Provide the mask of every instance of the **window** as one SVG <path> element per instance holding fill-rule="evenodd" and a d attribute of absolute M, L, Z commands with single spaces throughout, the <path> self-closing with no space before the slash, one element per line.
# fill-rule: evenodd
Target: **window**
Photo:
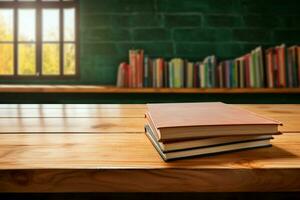
<path fill-rule="evenodd" d="M 32 78 L 36 79 L 41 78 L 60 78 L 73 77 L 78 75 L 78 13 L 78 2 L 75 0 L 0 0 L 0 78 Z"/>

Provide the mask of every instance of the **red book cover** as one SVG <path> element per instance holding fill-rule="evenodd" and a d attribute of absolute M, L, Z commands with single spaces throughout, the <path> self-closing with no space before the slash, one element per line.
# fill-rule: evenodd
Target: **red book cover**
<path fill-rule="evenodd" d="M 279 87 L 283 87 L 285 88 L 287 86 L 286 81 L 286 59 L 285 46 L 281 46 L 277 48 L 278 50 L 278 56 L 277 54 L 278 58 L 279 68 L 278 67 L 279 75 Z"/>
<path fill-rule="evenodd" d="M 277 87 L 280 87 L 280 63 L 279 54 L 279 50 L 277 47 L 275 50 L 275 64 L 277 72 L 277 79 L 276 81 Z"/>
<path fill-rule="evenodd" d="M 158 75 L 157 79 L 158 81 L 158 87 L 161 88 L 163 87 L 163 80 L 164 64 L 164 59 L 160 58 L 159 60 L 158 58 L 158 71 L 157 69 Z"/>
<path fill-rule="evenodd" d="M 127 67 L 127 81 L 126 79 L 127 83 L 128 88 L 132 88 L 132 68 L 129 64 Z"/>
<path fill-rule="evenodd" d="M 129 86 L 129 75 L 130 77 L 129 70 L 129 66 L 126 62 L 124 65 L 124 76 L 125 76 L 124 80 L 125 84 L 124 82 L 125 86 L 126 87 L 128 88 Z"/>
<path fill-rule="evenodd" d="M 129 57 L 130 73 L 130 87 L 133 88 L 137 87 L 137 78 L 136 80 L 137 74 L 137 55 L 135 50 L 130 50 L 129 53 Z"/>
<path fill-rule="evenodd" d="M 143 87 L 143 79 L 144 63 L 144 51 L 142 50 L 138 50 L 136 53 L 136 85 L 137 83 L 136 87 L 141 88 Z"/>

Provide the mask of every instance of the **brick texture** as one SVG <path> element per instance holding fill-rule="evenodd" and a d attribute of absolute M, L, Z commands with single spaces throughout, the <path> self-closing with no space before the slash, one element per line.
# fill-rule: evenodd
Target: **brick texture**
<path fill-rule="evenodd" d="M 300 14 L 299 10 L 300 4 L 299 0 L 213 0 L 149 0 L 145 1 L 137 0 L 89 0 L 80 2 L 81 18 L 81 81 L 90 83 L 115 84 L 115 75 L 119 62 L 128 60 L 128 48 L 144 48 L 147 54 L 154 57 L 183 57 L 195 61 L 202 60 L 206 55 L 215 54 L 221 59 L 233 58 L 241 55 L 260 45 L 266 47 L 282 43 L 290 45 L 300 43 Z"/>
<path fill-rule="evenodd" d="M 170 58 L 175 56 L 188 58 L 194 61 L 202 60 L 206 55 L 215 54 L 221 59 L 233 58 L 242 55 L 258 45 L 266 47 L 282 43 L 290 45 L 300 43 L 300 11 L 300 0 L 173 0 L 80 0 L 80 47 L 81 75 L 79 83 L 100 84 L 115 84 L 116 73 L 119 62 L 128 60 L 128 48 L 144 48 L 147 54 L 154 57 L 160 57 Z"/>

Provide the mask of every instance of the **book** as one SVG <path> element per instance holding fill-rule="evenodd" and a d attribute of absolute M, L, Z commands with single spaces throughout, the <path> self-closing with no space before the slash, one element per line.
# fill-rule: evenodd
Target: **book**
<path fill-rule="evenodd" d="M 186 88 L 193 88 L 194 84 L 194 63 L 190 62 L 188 62 L 186 68 L 186 76 L 185 80 L 186 82 L 185 84 Z"/>
<path fill-rule="evenodd" d="M 160 155 L 164 161 L 168 161 L 178 159 L 192 157 L 197 156 L 201 156 L 219 153 L 230 152 L 232 151 L 243 150 L 262 147 L 267 147 L 271 146 L 270 140 L 269 138 L 263 139 L 246 141 L 229 143 L 230 144 L 217 145 L 213 146 L 196 148 L 188 149 L 177 151 L 163 151 L 160 146 L 158 142 L 155 138 L 151 130 L 152 129 L 150 129 L 146 127 L 146 132 L 145 132 L 150 141 Z"/>
<path fill-rule="evenodd" d="M 244 58 L 245 70 L 245 71 L 246 87 L 249 88 L 251 87 L 251 75 L 250 60 L 250 54 L 246 54 L 243 58 Z"/>
<path fill-rule="evenodd" d="M 129 53 L 129 60 L 130 74 L 129 87 L 137 87 L 137 58 L 136 51 L 134 50 L 130 50 Z"/>
<path fill-rule="evenodd" d="M 163 58 L 152 58 L 148 55 L 144 55 L 144 50 L 140 49 L 134 49 L 129 51 L 129 64 L 125 74 L 120 67 L 124 68 L 123 63 L 120 64 L 117 76 L 117 87 L 142 88 L 147 88 L 151 87 L 156 88 L 242 88 L 287 88 L 285 87 L 295 88 L 300 86 L 300 75 L 299 46 L 292 46 L 288 48 L 283 43 L 282 45 L 270 48 L 265 51 L 259 46 L 247 54 L 236 58 L 218 62 L 217 57 L 213 55 L 205 57 L 202 61 L 194 62 L 180 58 L 174 58 L 169 61 Z M 120 84 L 122 80 L 129 80 L 128 84 Z"/>
<path fill-rule="evenodd" d="M 278 87 L 283 88 L 287 87 L 286 74 L 286 47 L 283 43 L 281 46 L 277 46 L 276 49 L 276 56 L 278 76 Z"/>
<path fill-rule="evenodd" d="M 153 75 L 157 77 L 155 78 L 156 82 L 155 86 L 158 88 L 163 88 L 164 86 L 164 72 L 165 62 L 163 58 L 159 58 L 155 60 L 155 72 L 157 72 Z"/>
<path fill-rule="evenodd" d="M 165 143 L 157 141 L 157 143 L 162 151 L 165 152 L 176 151 L 190 149 L 206 147 L 209 147 L 219 145 L 229 144 L 233 143 L 249 141 L 258 140 L 265 140 L 269 139 L 269 140 L 273 139 L 273 137 L 269 135 L 260 135 L 256 136 L 238 136 L 218 137 L 206 138 L 198 139 L 186 140 L 182 140 L 166 142 Z M 151 132 L 151 135 L 152 133 L 154 139 L 157 140 L 156 136 L 154 134 L 154 129 L 153 131 L 150 125 L 146 125 L 145 127 L 146 131 Z"/>
<path fill-rule="evenodd" d="M 267 74 L 267 84 L 268 88 L 274 88 L 276 83 L 275 82 L 275 76 L 274 71 L 275 73 L 274 64 L 275 66 L 274 57 L 274 49 L 272 48 L 270 48 L 266 50 L 266 62 L 267 70 L 266 68 Z"/>
<path fill-rule="evenodd" d="M 297 57 L 297 46 L 293 46 L 289 48 L 288 47 L 287 53 L 288 51 L 288 56 L 287 54 L 288 60 L 288 67 L 287 71 L 288 75 L 287 77 L 288 81 L 288 85 L 291 89 L 293 87 L 298 87 L 298 74 Z"/>
<path fill-rule="evenodd" d="M 174 88 L 183 88 L 184 86 L 184 60 L 180 58 L 176 58 L 169 61 L 173 64 L 171 64 L 173 74 L 172 74 L 173 76 L 172 81 L 173 79 L 173 84 L 172 84 Z"/>
<path fill-rule="evenodd" d="M 143 77 L 144 71 L 143 73 L 144 67 L 144 50 L 136 50 L 136 79 L 136 87 L 141 88 L 143 87 Z"/>
<path fill-rule="evenodd" d="M 128 87 L 129 81 L 130 80 L 127 80 L 128 75 L 127 77 L 126 74 L 127 72 L 128 74 L 128 64 L 126 63 L 121 63 L 118 70 L 117 83 L 117 87 Z"/>
<path fill-rule="evenodd" d="M 166 61 L 164 61 L 163 72 L 163 80 L 164 84 L 163 82 L 163 87 L 168 88 L 170 87 L 169 80 L 169 75 L 170 77 L 169 72 L 168 62 Z"/>
<path fill-rule="evenodd" d="M 144 71 L 143 69 L 144 76 L 143 85 L 145 88 L 152 87 L 152 60 L 148 57 L 150 56 L 145 55 L 144 60 Z"/>
<path fill-rule="evenodd" d="M 148 120 L 157 133 L 157 137 L 158 141 L 168 141 L 182 139 L 186 139 L 210 137 L 246 135 L 270 135 L 279 134 L 278 126 L 283 124 L 281 122 L 263 117 L 249 111 L 245 110 L 221 103 L 183 103 L 181 104 L 148 104 L 148 113 L 146 113 L 147 120 Z"/>

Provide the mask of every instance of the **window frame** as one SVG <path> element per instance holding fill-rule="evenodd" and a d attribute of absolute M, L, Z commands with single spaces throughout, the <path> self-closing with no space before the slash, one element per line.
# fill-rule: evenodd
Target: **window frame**
<path fill-rule="evenodd" d="M 11 1 L 0 1 L 0 9 L 12 9 L 14 18 L 13 19 L 13 27 L 14 35 L 12 43 L 13 44 L 14 60 L 14 75 L 0 75 L 0 80 L 55 80 L 78 79 L 80 76 L 80 67 L 79 69 L 80 62 L 79 58 L 80 52 L 79 25 L 80 21 L 79 10 L 79 0 L 67 1 L 60 0 L 56 1 L 52 1 L 46 2 L 47 1 L 38 0 L 31 2 L 22 2 L 15 0 Z M 18 43 L 23 43 L 18 41 L 18 14 L 17 9 L 36 9 L 36 39 L 35 43 L 36 47 L 36 75 L 18 75 Z M 60 29 L 59 33 L 60 37 L 58 42 L 60 50 L 60 63 L 59 61 L 60 69 L 60 75 L 42 75 L 42 47 L 43 43 L 47 44 L 49 42 L 42 42 L 42 9 L 49 9 L 53 8 L 59 9 L 60 15 L 59 19 L 60 21 L 59 25 Z M 74 42 L 64 41 L 64 18 L 63 9 L 67 8 L 75 8 L 75 38 Z M 64 75 L 64 45 L 69 43 L 75 44 L 75 75 Z"/>

